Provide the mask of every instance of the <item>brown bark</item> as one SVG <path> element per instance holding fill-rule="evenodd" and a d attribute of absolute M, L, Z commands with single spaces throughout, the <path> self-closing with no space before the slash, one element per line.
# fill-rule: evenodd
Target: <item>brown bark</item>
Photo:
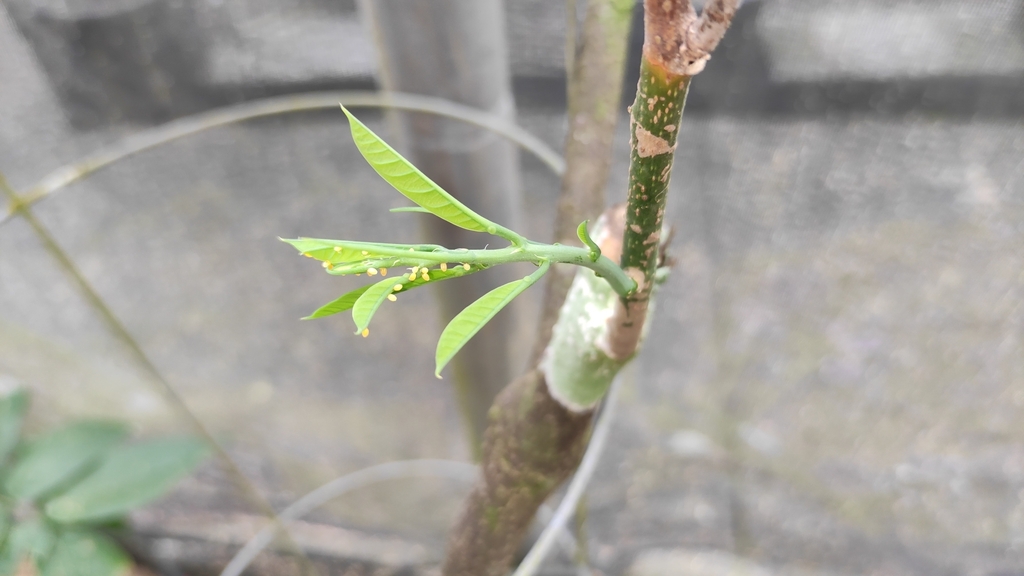
<path fill-rule="evenodd" d="M 575 413 L 568 410 L 550 395 L 543 377 L 538 370 L 532 370 L 508 386 L 499 396 L 489 414 L 489 425 L 485 436 L 481 478 L 468 498 L 465 510 L 453 531 L 443 571 L 444 576 L 504 576 L 510 567 L 515 554 L 527 531 L 536 511 L 556 487 L 576 469 L 585 449 L 587 433 L 593 412 Z"/>

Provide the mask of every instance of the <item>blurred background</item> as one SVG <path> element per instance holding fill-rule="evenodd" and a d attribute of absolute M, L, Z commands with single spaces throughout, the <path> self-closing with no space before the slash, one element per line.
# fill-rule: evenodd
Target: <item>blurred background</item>
<path fill-rule="evenodd" d="M 585 538 L 590 564 L 604 575 L 1024 575 L 1024 43 L 1024 3 L 1019 0 L 765 0 L 744 2 L 725 41 L 692 88 L 680 135 L 668 212 L 676 264 L 642 356 L 628 370 L 610 445 L 589 491 Z M 128 419 L 140 434 L 195 430 L 188 409 L 226 449 L 249 484 L 278 510 L 334 477 L 375 464 L 409 458 L 473 459 L 474 434 L 490 394 L 526 365 L 541 290 L 534 290 L 462 359 L 462 376 L 432 377 L 433 347 L 457 300 L 501 281 L 501 272 L 445 293 L 410 293 L 379 311 L 368 339 L 356 337 L 346 314 L 307 323 L 297 320 L 359 283 L 327 275 L 276 238 L 304 236 L 410 242 L 428 234 L 465 244 L 452 230 L 428 229 L 422 216 L 386 212 L 407 203 L 367 166 L 351 142 L 343 114 L 333 107 L 279 114 L 201 131 L 140 152 L 52 193 L 30 210 L 104 304 L 89 298 L 30 221 L 16 213 L 0 223 L 0 391 L 24 385 L 33 391 L 32 430 L 83 415 Z M 319 90 L 395 90 L 446 98 L 518 124 L 558 151 L 565 137 L 565 4 L 538 0 L 336 0 L 4 0 L 0 14 L 0 172 L 25 196 L 52 171 L 171 120 L 269 97 Z M 446 532 L 469 486 L 464 480 L 419 478 L 384 482 L 335 500 L 296 525 L 294 535 L 323 574 L 427 574 L 436 569 Z M 549 240 L 560 179 L 543 163 L 487 131 L 437 116 L 357 108 L 356 113 L 475 209 L 538 240 Z M 134 515 L 135 552 L 165 574 L 215 574 L 264 520 L 237 478 L 213 460 L 169 498 Z M 608 200 L 624 200 L 628 152 L 626 105 L 635 87 L 641 31 L 636 17 Z M 252 573 L 291 574 L 299 562 L 286 554 L 264 554 Z M 569 574 L 570 558 L 551 558 L 544 573 Z M 139 348 L 111 329 L 114 317 Z"/>

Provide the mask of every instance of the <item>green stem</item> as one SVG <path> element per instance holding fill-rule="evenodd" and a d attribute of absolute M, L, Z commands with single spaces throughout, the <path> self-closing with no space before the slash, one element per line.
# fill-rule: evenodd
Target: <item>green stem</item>
<path fill-rule="evenodd" d="M 529 262 L 539 266 L 545 263 L 565 263 L 589 268 L 606 281 L 619 296 L 626 298 L 633 294 L 637 287 L 636 282 L 624 273 L 615 262 L 603 256 L 593 259 L 593 251 L 588 248 L 548 244 L 526 241 L 520 246 L 510 246 L 499 249 L 447 249 L 430 245 L 408 246 L 384 244 L 344 242 L 355 247 L 361 245 L 373 250 L 374 256 L 383 256 L 395 259 L 389 263 L 391 267 L 416 266 L 445 263 L 468 263 L 487 267 L 517 262 Z"/>
<path fill-rule="evenodd" d="M 621 265 L 626 271 L 639 271 L 642 275 L 639 290 L 632 298 L 639 300 L 649 298 L 658 261 L 658 253 L 676 141 L 691 77 L 672 73 L 645 57 L 642 61 L 640 79 L 636 100 L 631 107 L 631 158 L 626 218 Z"/>

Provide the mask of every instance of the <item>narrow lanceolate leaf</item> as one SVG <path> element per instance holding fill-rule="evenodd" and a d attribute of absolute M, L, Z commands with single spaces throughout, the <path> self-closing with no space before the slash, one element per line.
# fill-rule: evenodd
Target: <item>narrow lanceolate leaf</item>
<path fill-rule="evenodd" d="M 48 502 L 44 509 L 47 516 L 56 522 L 69 523 L 104 521 L 119 518 L 131 510 L 158 498 L 173 487 L 180 479 L 189 474 L 208 454 L 208 447 L 199 440 L 191 438 L 162 438 L 113 449 L 103 460 L 95 471 L 60 496 Z"/>
<path fill-rule="evenodd" d="M 27 391 L 21 389 L 0 398 L 0 468 L 2 468 L 4 461 L 19 441 L 23 419 L 28 409 L 29 399 Z"/>
<path fill-rule="evenodd" d="M 381 244 L 351 241 L 346 241 L 306 238 L 280 239 L 296 248 L 302 254 L 320 261 L 329 262 L 336 265 L 351 262 L 358 262 L 366 259 L 382 256 L 376 249 L 381 248 L 395 248 L 408 250 L 409 246 L 394 244 Z"/>
<path fill-rule="evenodd" d="M 390 209 L 389 212 L 396 213 L 405 213 L 409 212 L 418 213 L 425 213 L 429 214 L 430 211 L 418 206 L 412 207 L 398 207 Z"/>
<path fill-rule="evenodd" d="M 40 576 L 126 576 L 131 573 L 132 563 L 131 559 L 120 547 L 107 537 L 92 531 L 69 530 L 60 534 L 49 556 L 44 562 Z"/>
<path fill-rule="evenodd" d="M 302 318 L 304 320 L 316 319 L 328 316 L 351 309 L 360 296 L 369 289 L 373 285 L 367 285 L 349 292 L 335 300 L 328 303 L 322 306 L 306 317 Z"/>
<path fill-rule="evenodd" d="M 352 307 L 352 315 L 357 328 L 356 334 L 362 333 L 368 326 L 376 311 L 391 294 L 397 295 L 430 283 L 463 276 L 482 270 L 485 266 L 475 265 L 469 265 L 468 270 L 462 265 L 456 265 L 445 270 L 435 269 L 426 271 L 427 279 L 423 278 L 423 268 L 419 269 L 412 280 L 408 275 L 398 275 L 393 279 L 386 279 L 368 286 L 365 291 L 356 301 Z M 395 286 L 401 286 L 400 290 L 395 290 Z"/>
<path fill-rule="evenodd" d="M 352 308 L 352 314 L 356 327 L 356 334 L 362 333 L 367 327 L 374 314 L 387 298 L 387 296 L 394 293 L 395 286 L 403 284 L 401 279 L 388 278 L 368 286 L 362 295 L 357 299 Z"/>
<path fill-rule="evenodd" d="M 411 200 L 431 213 L 457 226 L 473 231 L 494 233 L 496 225 L 468 208 L 432 181 L 356 118 L 347 109 L 341 107 L 350 122 L 350 127 L 353 139 L 360 152 L 377 173 L 397 190 Z"/>
<path fill-rule="evenodd" d="M 102 456 L 128 436 L 127 427 L 120 423 L 104 421 L 85 421 L 59 429 L 29 444 L 11 470 L 4 482 L 5 492 L 18 499 L 28 501 L 40 499 L 67 485 L 88 471 Z"/>
<path fill-rule="evenodd" d="M 546 273 L 550 265 L 545 261 L 536 272 L 524 278 L 501 286 L 489 292 L 468 306 L 452 319 L 443 331 L 439 339 L 435 356 L 436 367 L 435 374 L 440 379 L 440 372 L 467 342 L 503 308 Z"/>

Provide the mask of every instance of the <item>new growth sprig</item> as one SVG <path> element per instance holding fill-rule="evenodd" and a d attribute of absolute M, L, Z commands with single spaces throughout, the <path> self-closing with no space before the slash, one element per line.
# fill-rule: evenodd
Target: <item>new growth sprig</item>
<path fill-rule="evenodd" d="M 285 240 L 305 256 L 321 261 L 328 274 L 380 276 L 381 280 L 349 292 L 317 309 L 307 319 L 320 318 L 351 309 L 357 334 L 368 335 L 370 320 L 385 300 L 395 301 L 400 293 L 429 284 L 472 274 L 497 265 L 518 262 L 529 262 L 539 267 L 533 274 L 495 288 L 468 306 L 451 320 L 439 338 L 435 358 L 437 375 L 462 347 L 505 306 L 542 277 L 553 263 L 564 263 L 587 267 L 606 280 L 619 297 L 628 298 L 636 291 L 636 284 L 618 265 L 602 255 L 600 249 L 587 233 L 587 221 L 579 225 L 578 234 L 586 248 L 534 242 L 472 211 L 432 181 L 343 107 L 349 121 L 353 140 L 363 156 L 381 177 L 418 206 L 394 209 L 393 212 L 426 212 L 464 229 L 498 236 L 509 242 L 509 246 L 493 249 L 452 249 L 430 244 L 399 244 L 304 238 Z"/>

